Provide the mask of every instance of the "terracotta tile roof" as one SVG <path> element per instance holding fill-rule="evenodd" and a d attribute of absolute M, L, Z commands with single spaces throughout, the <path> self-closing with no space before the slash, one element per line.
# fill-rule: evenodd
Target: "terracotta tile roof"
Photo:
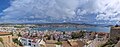
<path fill-rule="evenodd" d="M 46 40 L 46 43 L 51 44 L 49 43 L 54 44 L 58 41 L 52 40 Z"/>
<path fill-rule="evenodd" d="M 62 44 L 63 47 L 71 47 L 71 46 L 67 41 L 63 41 Z"/>
<path fill-rule="evenodd" d="M 56 47 L 56 44 L 54 44 L 58 41 L 52 40 L 46 40 L 46 47 Z"/>
<path fill-rule="evenodd" d="M 71 44 L 71 47 L 83 47 L 84 45 L 84 43 L 82 41 L 78 40 L 73 40 L 68 42 Z"/>
<path fill-rule="evenodd" d="M 77 47 L 78 45 L 78 43 L 74 41 L 70 41 L 70 43 L 72 46 L 73 47 Z"/>
<path fill-rule="evenodd" d="M 0 36 L 3 35 L 10 35 L 10 32 L 0 32 Z"/>
<path fill-rule="evenodd" d="M 46 44 L 46 47 L 56 47 L 56 44 Z"/>
<path fill-rule="evenodd" d="M 75 42 L 77 42 L 79 47 L 83 47 L 85 44 L 85 43 L 79 40 L 77 41 Z"/>

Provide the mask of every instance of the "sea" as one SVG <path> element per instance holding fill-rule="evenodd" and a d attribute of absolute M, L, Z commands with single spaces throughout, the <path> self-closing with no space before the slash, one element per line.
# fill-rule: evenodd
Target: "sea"
<path fill-rule="evenodd" d="M 43 31 L 47 30 L 51 30 L 55 31 L 53 30 L 60 31 L 78 31 L 79 30 L 88 31 L 101 32 L 110 32 L 110 27 L 86 27 L 82 28 L 70 27 L 36 27 L 38 28 L 34 28 L 30 29 L 33 30 Z"/>

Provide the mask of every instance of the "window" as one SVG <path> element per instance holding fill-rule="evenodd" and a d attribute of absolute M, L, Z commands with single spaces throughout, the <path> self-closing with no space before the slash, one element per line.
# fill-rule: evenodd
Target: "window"
<path fill-rule="evenodd" d="M 33 46 L 35 47 L 35 45 Z"/>
<path fill-rule="evenodd" d="M 26 45 L 26 43 L 23 44 Z"/>
<path fill-rule="evenodd" d="M 31 40 L 27 40 L 30 42 L 31 42 Z"/>
<path fill-rule="evenodd" d="M 23 41 L 27 41 L 25 39 L 21 39 Z"/>
<path fill-rule="evenodd" d="M 27 44 L 31 46 L 31 43 Z"/>

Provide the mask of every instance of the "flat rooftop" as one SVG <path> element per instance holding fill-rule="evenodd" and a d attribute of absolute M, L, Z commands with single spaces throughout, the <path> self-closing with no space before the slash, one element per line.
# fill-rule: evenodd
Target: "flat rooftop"
<path fill-rule="evenodd" d="M 116 27 L 115 26 L 111 27 L 111 29 L 120 29 L 120 26 Z"/>

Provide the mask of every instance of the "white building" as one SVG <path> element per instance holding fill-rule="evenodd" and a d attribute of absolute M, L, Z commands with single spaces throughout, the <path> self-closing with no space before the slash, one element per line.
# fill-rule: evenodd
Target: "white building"
<path fill-rule="evenodd" d="M 33 38 L 26 38 L 23 37 L 19 38 L 20 41 L 24 47 L 28 46 L 29 47 L 41 47 L 45 46 L 45 41 L 43 39 Z"/>
<path fill-rule="evenodd" d="M 9 31 L 10 32 L 15 28 L 13 27 L 0 27 L 0 31 L 4 31 L 3 32 L 7 31 L 8 32 Z"/>

